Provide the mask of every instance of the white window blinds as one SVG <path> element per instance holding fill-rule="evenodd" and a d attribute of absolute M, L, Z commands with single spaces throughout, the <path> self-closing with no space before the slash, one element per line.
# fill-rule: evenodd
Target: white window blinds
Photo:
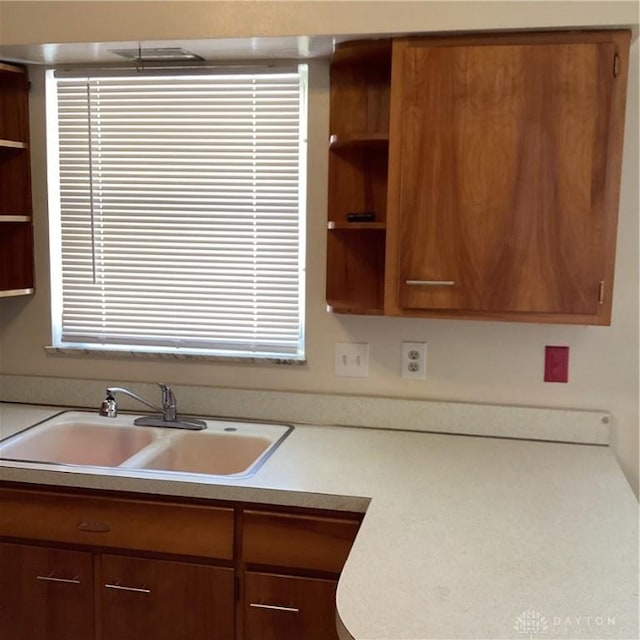
<path fill-rule="evenodd" d="M 306 161 L 305 75 L 303 66 L 294 72 L 196 73 L 192 75 L 121 75 L 85 77 L 54 77 L 57 134 L 49 137 L 50 144 L 57 144 L 58 178 L 52 192 L 52 243 L 58 266 L 54 271 L 54 342 L 59 346 L 80 346 L 155 351 L 303 359 L 305 165 Z"/>

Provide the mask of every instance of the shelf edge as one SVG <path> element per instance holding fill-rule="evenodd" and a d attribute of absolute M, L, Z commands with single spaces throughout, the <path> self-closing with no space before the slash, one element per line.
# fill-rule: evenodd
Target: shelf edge
<path fill-rule="evenodd" d="M 389 133 L 374 133 L 368 134 L 331 134 L 329 137 L 329 144 L 330 148 L 356 147 L 360 146 L 364 147 L 371 146 L 381 146 L 388 145 L 389 141 Z"/>
<path fill-rule="evenodd" d="M 327 301 L 326 307 L 328 312 L 333 313 L 355 315 L 384 315 L 384 309 L 376 307 L 359 307 L 354 304 L 345 303 L 334 301 Z"/>
<path fill-rule="evenodd" d="M 5 139 L 0 139 L 0 148 L 13 149 L 27 149 L 27 143 L 22 141 L 13 140 Z"/>
<path fill-rule="evenodd" d="M 0 291 L 0 298 L 21 296 L 33 294 L 34 292 L 34 288 L 23 288 L 25 289 L 1 290 Z"/>
<path fill-rule="evenodd" d="M 0 223 L 9 223 L 22 222 L 24 223 L 32 221 L 32 217 L 24 215 L 4 215 L 0 214 Z"/>
<path fill-rule="evenodd" d="M 19 66 L 11 64 L 4 62 L 0 62 L 0 72 L 17 73 L 21 74 L 25 74 L 25 69 Z"/>
<path fill-rule="evenodd" d="M 347 222 L 327 221 L 327 230 L 386 230 L 386 223 L 382 222 Z"/>

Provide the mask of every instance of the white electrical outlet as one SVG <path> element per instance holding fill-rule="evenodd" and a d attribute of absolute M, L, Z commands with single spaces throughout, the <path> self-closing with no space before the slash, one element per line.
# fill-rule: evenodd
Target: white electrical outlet
<path fill-rule="evenodd" d="M 369 364 L 369 343 L 335 343 L 335 350 L 334 371 L 336 376 L 359 377 L 367 377 Z"/>
<path fill-rule="evenodd" d="M 426 379 L 426 366 L 427 344 L 424 342 L 402 342 L 402 355 L 401 374 L 402 378 L 411 379 Z"/>

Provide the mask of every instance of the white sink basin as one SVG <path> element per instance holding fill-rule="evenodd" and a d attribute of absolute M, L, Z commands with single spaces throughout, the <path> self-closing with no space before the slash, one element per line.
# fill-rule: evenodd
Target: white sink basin
<path fill-rule="evenodd" d="M 247 473 L 252 466 L 269 448 L 272 443 L 268 438 L 251 436 L 214 434 L 204 436 L 198 432 L 178 436 L 165 448 L 145 462 L 140 463 L 140 468 L 217 475 L 233 475 Z"/>
<path fill-rule="evenodd" d="M 154 440 L 154 434 L 137 427 L 118 425 L 109 426 L 84 422 L 71 421 L 45 425 L 40 425 L 0 443 L 0 458 L 6 459 L 92 466 L 117 466 L 121 464 Z"/>
<path fill-rule="evenodd" d="M 133 421 L 138 415 L 121 415 L 114 419 L 102 417 L 94 413 L 69 411 L 63 413 L 0 442 L 0 459 L 19 461 L 100 467 L 114 467 L 183 474 L 200 474 L 220 476 L 250 476 L 266 460 L 293 428 L 287 425 L 221 420 L 206 420 L 207 430 L 197 432 L 154 427 L 134 426 Z"/>

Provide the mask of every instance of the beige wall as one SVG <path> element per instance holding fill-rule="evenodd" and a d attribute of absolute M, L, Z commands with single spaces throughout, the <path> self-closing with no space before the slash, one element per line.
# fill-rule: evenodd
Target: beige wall
<path fill-rule="evenodd" d="M 508 0 L 496 1 L 474 0 L 409 1 L 393 0 L 381 1 L 317 0 L 281 1 L 262 0 L 200 1 L 185 0 L 163 1 L 62 1 L 0 0 L 0 44 L 87 42 L 188 38 L 334 34 L 447 30 L 495 29 L 533 27 L 566 27 L 590 25 L 611 26 L 628 25 L 637 22 L 637 2 L 609 0 L 594 1 L 554 0 Z"/>
<path fill-rule="evenodd" d="M 367 2 L 286 2 L 230 3 L 228 2 L 0 3 L 0 41 L 4 44 L 225 36 L 384 32 L 593 25 L 634 26 L 624 158 L 612 327 L 584 327 L 484 322 L 334 316 L 325 312 L 324 295 L 328 113 L 328 82 L 325 62 L 312 63 L 310 101 L 307 344 L 308 366 L 291 368 L 223 364 L 83 358 L 46 355 L 42 347 L 50 343 L 43 77 L 36 69 L 31 101 L 33 172 L 38 288 L 35 297 L 0 301 L 0 373 L 123 381 L 163 381 L 183 384 L 454 400 L 523 405 L 610 410 L 614 416 L 614 446 L 626 475 L 638 491 L 638 214 L 639 136 L 637 3 L 605 2 L 445 2 Z M 365 341 L 371 344 L 370 376 L 365 379 L 336 378 L 333 374 L 333 343 L 337 341 Z M 404 339 L 429 342 L 427 381 L 405 381 L 399 377 L 400 344 Z M 569 384 L 542 383 L 544 346 L 551 343 L 571 346 Z M 122 6 L 129 6 L 124 20 Z"/>

